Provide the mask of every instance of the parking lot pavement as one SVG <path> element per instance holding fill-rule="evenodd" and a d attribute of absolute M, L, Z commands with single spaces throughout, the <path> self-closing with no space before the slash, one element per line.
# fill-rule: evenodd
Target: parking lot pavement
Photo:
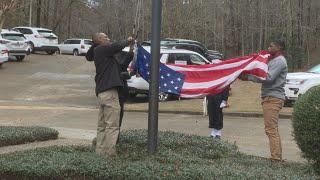
<path fill-rule="evenodd" d="M 84 57 L 63 55 L 57 55 L 51 56 L 38 54 L 29 56 L 26 60 L 20 63 L 16 62 L 10 62 L 5 64 L 4 68 L 0 68 L 0 75 L 1 79 L 0 88 L 0 125 L 37 125 L 57 128 L 61 133 L 61 137 L 84 139 L 91 139 L 95 134 L 98 113 L 94 89 L 94 75 L 95 71 L 92 63 L 85 61 Z M 227 140 L 238 145 L 240 150 L 249 154 L 267 157 L 269 156 L 267 140 L 263 128 L 263 122 L 261 118 L 230 117 L 226 116 L 224 126 L 223 135 L 223 139 Z M 200 115 L 176 114 L 159 114 L 159 130 L 168 130 L 204 136 L 208 136 L 209 132 L 207 118 Z M 303 161 L 299 154 L 299 151 L 291 135 L 292 128 L 290 119 L 281 119 L 279 125 L 283 143 L 284 158 L 294 161 Z M 147 113 L 139 112 L 126 112 L 122 129 L 147 129 Z"/>
<path fill-rule="evenodd" d="M 4 83 L 0 83 L 0 101 L 8 101 L 25 103 L 29 102 L 34 103 L 57 104 L 62 104 L 84 106 L 96 106 L 96 101 L 94 91 L 94 74 L 95 72 L 93 63 L 87 62 L 83 56 L 57 55 L 48 56 L 50 55 L 35 54 L 37 55 L 32 55 L 22 62 L 7 62 L 4 67 L 0 69 L 1 82 L 6 82 Z"/>

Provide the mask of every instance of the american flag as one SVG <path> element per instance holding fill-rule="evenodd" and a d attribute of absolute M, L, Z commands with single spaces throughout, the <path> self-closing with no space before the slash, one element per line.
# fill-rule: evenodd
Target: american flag
<path fill-rule="evenodd" d="M 181 97 L 188 98 L 201 98 L 207 95 L 213 95 L 221 92 L 237 79 L 241 73 L 250 74 L 254 75 L 262 79 L 266 78 L 268 71 L 267 63 L 269 54 L 265 51 L 261 51 L 260 53 L 226 60 L 216 64 L 196 65 L 160 64 L 160 76 L 159 91 L 161 92 L 177 94 Z M 136 67 L 141 76 L 147 81 L 150 82 L 150 73 L 151 55 L 142 46 L 138 46 L 138 50 Z"/>
<path fill-rule="evenodd" d="M 169 93 L 173 94 L 180 95 L 181 90 L 185 79 L 185 75 L 179 72 L 173 70 L 161 63 L 160 64 L 160 69 L 159 74 L 160 72 L 159 85 L 159 90 L 160 92 Z M 138 45 L 138 49 L 136 67 L 137 68 L 139 73 L 146 81 L 150 83 L 150 75 L 151 57 L 150 53 L 145 50 L 142 46 Z"/>

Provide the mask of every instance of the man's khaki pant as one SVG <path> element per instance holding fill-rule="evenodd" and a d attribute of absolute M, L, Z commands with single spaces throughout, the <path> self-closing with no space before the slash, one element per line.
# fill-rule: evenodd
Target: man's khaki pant
<path fill-rule="evenodd" d="M 119 124 L 120 113 L 120 109 L 118 93 L 116 89 L 111 89 L 104 92 L 98 94 L 98 99 L 100 106 L 99 116 L 98 119 L 97 136 L 96 153 L 105 157 L 115 156 L 116 154 L 116 144 L 118 137 L 120 129 Z"/>
<path fill-rule="evenodd" d="M 269 139 L 270 149 L 271 155 L 271 159 L 280 160 L 282 160 L 282 149 L 280 136 L 278 130 L 278 125 L 279 113 L 283 106 L 284 102 L 282 99 L 272 97 L 268 96 L 269 97 L 264 97 L 262 100 L 262 105 L 264 117 L 265 131 L 265 132 Z"/>

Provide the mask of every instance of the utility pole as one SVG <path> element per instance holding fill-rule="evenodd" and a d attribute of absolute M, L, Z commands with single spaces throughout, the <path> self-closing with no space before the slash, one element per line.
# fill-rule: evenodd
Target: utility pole
<path fill-rule="evenodd" d="M 162 0 L 152 0 L 152 25 L 151 54 L 151 79 L 149 95 L 149 103 L 148 126 L 148 151 L 150 154 L 154 154 L 157 148 L 158 132 L 158 117 L 159 83 L 159 70 L 160 48 L 160 44 L 161 22 Z"/>
<path fill-rule="evenodd" d="M 32 23 L 32 0 L 30 0 L 29 11 L 29 27 L 31 27 Z"/>

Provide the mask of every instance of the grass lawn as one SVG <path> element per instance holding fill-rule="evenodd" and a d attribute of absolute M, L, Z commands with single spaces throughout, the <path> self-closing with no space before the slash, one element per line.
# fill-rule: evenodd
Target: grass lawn
<path fill-rule="evenodd" d="M 33 150 L 5 155 L 0 155 L 0 177 L 28 179 L 43 179 L 47 178 L 58 179 L 159 179 L 318 179 L 310 164 L 294 163 L 290 162 L 280 163 L 270 162 L 269 160 L 240 153 L 235 145 L 222 141 L 213 141 L 211 138 L 170 132 L 159 132 L 158 152 L 153 155 L 148 155 L 147 148 L 147 130 L 130 130 L 122 133 L 120 137 L 120 142 L 117 148 L 118 152 L 118 156 L 110 159 L 104 159 L 95 154 L 92 147 L 52 147 Z"/>

